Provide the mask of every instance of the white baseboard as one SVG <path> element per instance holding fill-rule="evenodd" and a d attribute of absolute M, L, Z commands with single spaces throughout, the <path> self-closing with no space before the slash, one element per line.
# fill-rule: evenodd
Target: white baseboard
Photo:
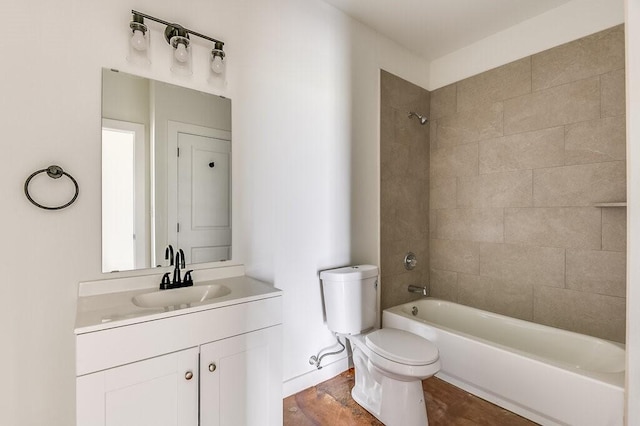
<path fill-rule="evenodd" d="M 287 397 L 308 388 L 316 385 L 336 376 L 349 368 L 349 357 L 345 355 L 344 357 L 324 366 L 319 370 L 314 368 L 313 370 L 296 377 L 290 379 L 283 382 L 283 398 Z"/>

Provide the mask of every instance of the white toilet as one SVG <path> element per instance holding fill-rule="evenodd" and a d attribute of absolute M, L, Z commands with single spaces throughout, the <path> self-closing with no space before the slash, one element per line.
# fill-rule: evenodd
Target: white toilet
<path fill-rule="evenodd" d="M 426 408 L 421 381 L 437 373 L 440 369 L 438 348 L 428 340 L 409 332 L 390 328 L 374 329 L 376 322 L 376 303 L 378 268 L 369 264 L 322 271 L 321 276 L 327 324 L 330 330 L 349 339 L 353 348 L 353 359 L 355 370 L 355 385 L 351 393 L 355 401 L 387 426 L 423 426 L 428 424 Z"/>

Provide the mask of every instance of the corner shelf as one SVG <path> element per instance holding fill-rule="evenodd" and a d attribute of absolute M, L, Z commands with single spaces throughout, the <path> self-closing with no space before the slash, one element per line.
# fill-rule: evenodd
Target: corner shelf
<path fill-rule="evenodd" d="M 618 207 L 626 207 L 628 203 L 624 202 L 606 202 L 604 203 L 596 203 L 592 205 L 595 207 L 601 207 L 605 208 Z"/>

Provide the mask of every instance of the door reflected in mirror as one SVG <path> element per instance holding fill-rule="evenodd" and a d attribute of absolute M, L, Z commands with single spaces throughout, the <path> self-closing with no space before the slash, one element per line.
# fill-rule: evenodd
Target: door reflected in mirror
<path fill-rule="evenodd" d="M 184 251 L 187 264 L 230 260 L 232 235 L 231 216 L 231 101 L 225 98 L 108 69 L 103 69 L 102 118 L 102 272 L 107 272 L 149 268 L 169 265 L 165 257 L 165 249 L 169 244 Z"/>

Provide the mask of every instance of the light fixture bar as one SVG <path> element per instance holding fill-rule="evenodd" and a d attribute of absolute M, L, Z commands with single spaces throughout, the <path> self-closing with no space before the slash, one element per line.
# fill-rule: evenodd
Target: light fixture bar
<path fill-rule="evenodd" d="M 168 26 L 174 26 L 178 24 L 168 22 L 158 18 L 139 12 L 135 10 L 131 10 L 132 14 L 140 16 L 162 24 Z M 203 39 L 216 43 L 220 43 L 223 45 L 225 43 L 219 40 L 180 26 L 184 31 L 188 33 Z"/>

